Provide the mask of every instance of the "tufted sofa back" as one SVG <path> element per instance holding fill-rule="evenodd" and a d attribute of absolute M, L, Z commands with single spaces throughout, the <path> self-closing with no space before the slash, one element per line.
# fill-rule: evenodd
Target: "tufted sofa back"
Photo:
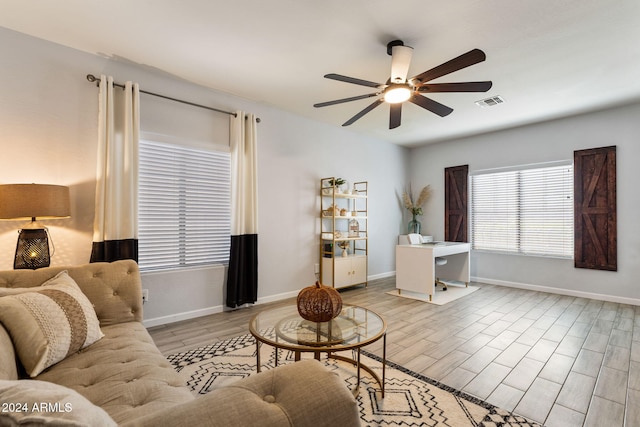
<path fill-rule="evenodd" d="M 141 322 L 143 318 L 141 281 L 137 263 L 132 260 L 123 260 L 110 263 L 94 263 L 77 266 L 61 267 L 49 267 L 36 270 L 14 270 L 0 271 L 0 287 L 11 288 L 21 288 L 38 286 L 54 276 L 61 271 L 67 270 L 69 276 L 73 278 L 94 306 L 101 327 L 125 322 L 136 321 Z"/>
<path fill-rule="evenodd" d="M 18 363 L 15 351 L 10 336 L 1 323 L 0 326 L 0 380 L 18 380 Z"/>

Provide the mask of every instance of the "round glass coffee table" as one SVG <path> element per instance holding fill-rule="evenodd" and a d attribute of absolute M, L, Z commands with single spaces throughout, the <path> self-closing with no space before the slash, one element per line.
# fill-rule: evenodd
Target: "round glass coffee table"
<path fill-rule="evenodd" d="M 263 310 L 252 318 L 249 325 L 250 332 L 256 339 L 256 354 L 257 372 L 261 371 L 260 352 L 261 342 L 275 347 L 275 365 L 278 366 L 278 349 L 285 349 L 293 352 L 296 361 L 300 360 L 301 353 L 306 352 L 314 353 L 314 357 L 319 360 L 321 353 L 326 353 L 327 357 L 347 362 L 355 366 L 357 371 L 357 383 L 354 393 L 358 393 L 360 382 L 360 369 L 367 371 L 380 385 L 382 398 L 384 391 L 386 356 L 386 322 L 380 315 L 373 311 L 363 307 L 344 304 L 341 314 L 329 322 L 314 322 L 303 319 L 299 314 L 295 305 Z M 382 379 L 371 369 L 360 361 L 361 348 L 377 341 L 382 338 L 383 342 L 382 371 Z M 352 349 L 356 355 L 352 358 L 334 353 Z"/>

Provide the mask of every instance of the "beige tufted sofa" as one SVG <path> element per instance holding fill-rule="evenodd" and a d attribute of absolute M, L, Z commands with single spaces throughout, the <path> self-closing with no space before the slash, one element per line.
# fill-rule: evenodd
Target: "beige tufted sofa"
<path fill-rule="evenodd" d="M 119 425 L 150 426 L 360 426 L 355 399 L 342 381 L 316 361 L 310 360 L 284 366 L 255 375 L 197 398 L 192 395 L 181 378 L 159 351 L 142 323 L 143 314 L 140 276 L 136 262 L 130 261 L 118 261 L 113 263 L 97 263 L 71 267 L 51 267 L 38 270 L 22 270 L 0 271 L 0 287 L 19 288 L 38 286 L 65 269 L 94 306 L 104 337 L 98 341 L 45 370 L 34 379 L 63 386 L 78 393 L 92 404 L 104 410 L 110 419 Z M 7 384 L 24 384 L 24 374 L 13 347 L 11 336 L 0 323 L 0 382 Z"/>

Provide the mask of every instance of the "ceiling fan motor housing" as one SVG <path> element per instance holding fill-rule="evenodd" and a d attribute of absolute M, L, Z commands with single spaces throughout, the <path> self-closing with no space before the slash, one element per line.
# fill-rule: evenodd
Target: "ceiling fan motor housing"
<path fill-rule="evenodd" d="M 404 46 L 404 42 L 401 40 L 392 40 L 394 41 L 390 41 L 387 45 L 387 54 L 390 56 L 392 56 L 392 48 L 395 46 Z"/>

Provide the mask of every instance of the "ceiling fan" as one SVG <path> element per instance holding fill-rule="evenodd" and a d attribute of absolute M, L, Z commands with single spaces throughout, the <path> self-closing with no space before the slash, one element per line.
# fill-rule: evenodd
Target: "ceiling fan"
<path fill-rule="evenodd" d="M 423 95 L 438 92 L 486 92 L 492 87 L 492 81 L 486 81 L 450 83 L 426 83 L 437 78 L 481 62 L 486 59 L 485 53 L 479 49 L 474 49 L 436 67 L 407 79 L 413 48 L 405 45 L 401 40 L 395 40 L 387 43 L 387 54 L 392 55 L 391 75 L 387 82 L 383 84 L 332 73 L 324 76 L 325 78 L 377 89 L 375 93 L 367 94 L 314 104 L 314 107 L 322 107 L 369 98 L 378 97 L 375 101 L 345 122 L 342 126 L 349 126 L 369 112 L 384 102 L 390 103 L 390 114 L 389 129 L 398 128 L 401 123 L 402 104 L 408 101 L 442 117 L 446 116 L 454 110 Z"/>

